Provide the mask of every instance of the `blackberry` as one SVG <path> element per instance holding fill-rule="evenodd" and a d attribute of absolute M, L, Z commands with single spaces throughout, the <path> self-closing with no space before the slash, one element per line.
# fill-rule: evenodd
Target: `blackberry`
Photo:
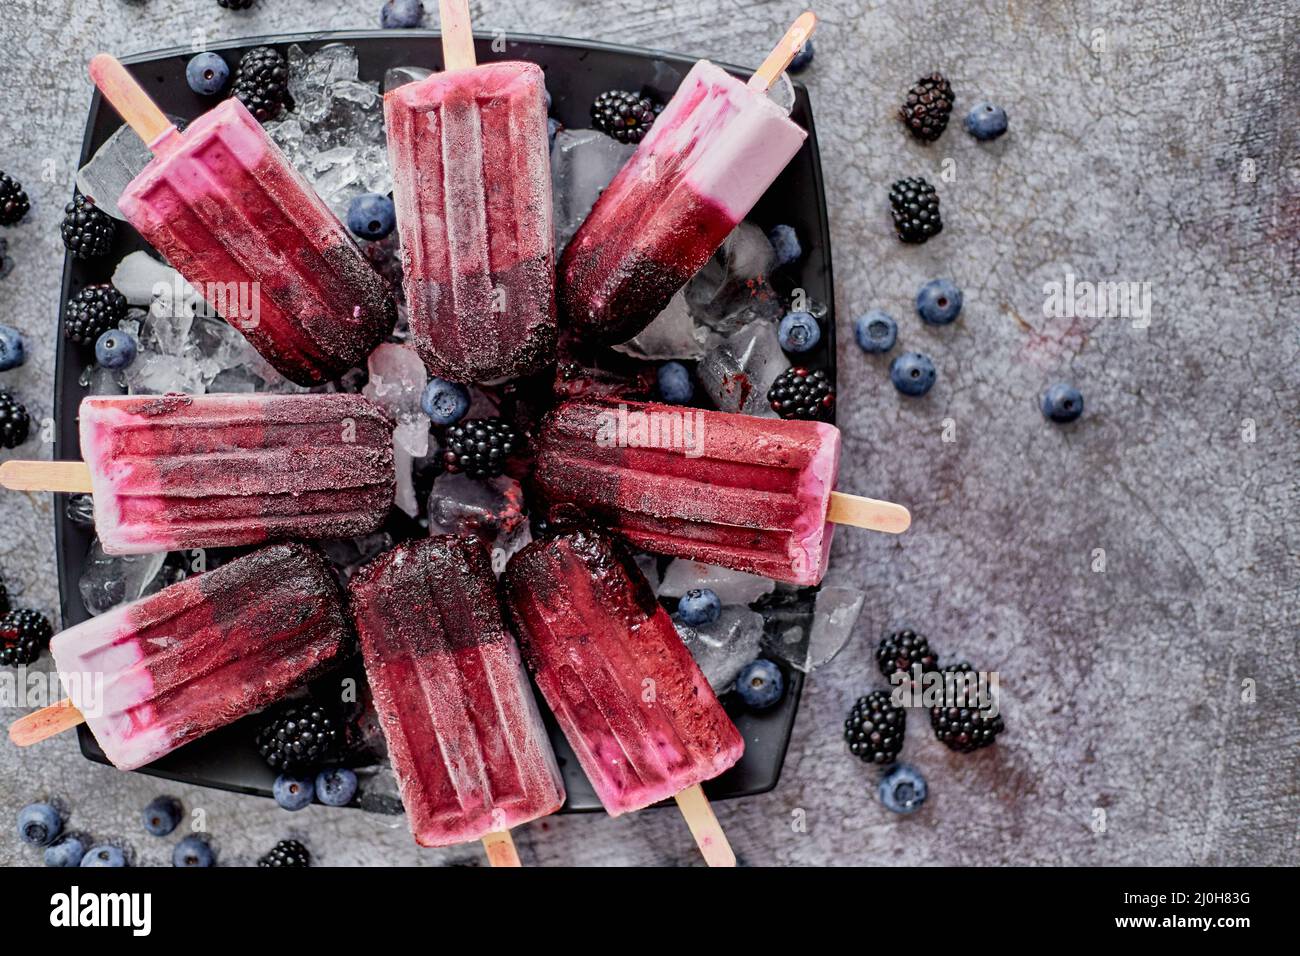
<path fill-rule="evenodd" d="M 73 201 L 65 205 L 65 214 L 61 224 L 61 234 L 64 245 L 75 258 L 87 259 L 108 254 L 111 250 L 116 231 L 116 221 L 97 207 L 92 199 L 76 191 Z"/>
<path fill-rule="evenodd" d="M 914 137 L 924 142 L 932 142 L 938 139 L 947 126 L 954 101 L 954 95 L 950 84 L 940 73 L 936 72 L 917 81 L 908 92 L 905 102 L 900 108 L 899 115 Z"/>
<path fill-rule="evenodd" d="M 906 243 L 923 243 L 942 231 L 939 198 L 933 186 L 920 176 L 897 180 L 891 186 L 889 196 L 896 233 L 899 239 Z"/>
<path fill-rule="evenodd" d="M 343 742 L 342 717 L 332 709 L 312 701 L 293 704 L 282 711 L 260 730 L 255 739 L 256 747 L 268 765 L 279 773 L 297 775 L 312 771 L 337 756 Z"/>
<path fill-rule="evenodd" d="M 231 89 L 231 95 L 239 99 L 258 121 L 263 123 L 276 118 L 284 109 L 293 109 L 293 101 L 288 89 L 289 68 L 283 56 L 273 48 L 263 46 L 250 49 L 240 60 Z"/>
<path fill-rule="evenodd" d="M 508 457 L 521 446 L 519 434 L 510 424 L 498 418 L 468 420 L 447 429 L 443 452 L 443 460 L 448 472 L 462 472 L 471 478 L 481 479 L 503 475 Z"/>
<path fill-rule="evenodd" d="M 991 745 L 1005 728 L 1001 715 L 991 716 L 974 707 L 958 706 L 935 706 L 930 709 L 931 725 L 937 738 L 954 751 L 968 753 Z M 942 669 L 945 679 L 945 696 L 951 675 L 974 672 L 973 666 L 966 661 Z M 955 689 L 958 695 L 962 694 L 965 684 L 959 681 Z M 975 693 L 972 685 L 970 693 Z M 962 703 L 975 703 L 967 700 Z"/>
<path fill-rule="evenodd" d="M 30 424 L 30 419 L 26 408 L 8 392 L 0 390 L 0 447 L 13 449 L 17 447 L 27 440 Z"/>
<path fill-rule="evenodd" d="M 784 372 L 772 383 L 767 396 L 772 409 L 785 419 L 816 420 L 834 406 L 835 396 L 825 372 L 821 370 L 813 371 L 800 367 L 794 367 Z"/>
<path fill-rule="evenodd" d="M 915 664 L 920 663 L 923 673 L 938 670 L 938 654 L 932 651 L 925 636 L 916 633 L 909 628 L 884 635 L 876 651 L 876 662 L 881 672 L 887 679 L 896 672 L 911 673 Z"/>
<path fill-rule="evenodd" d="M 110 284 L 104 283 L 87 286 L 74 295 L 68 302 L 64 312 L 63 327 L 65 336 L 72 341 L 82 345 L 93 346 L 103 333 L 118 326 L 119 322 L 127 316 L 128 304 L 124 296 Z"/>
<path fill-rule="evenodd" d="M 30 202 L 21 184 L 4 172 L 0 172 L 0 225 L 11 226 L 19 222 L 30 209 Z"/>
<path fill-rule="evenodd" d="M 598 95 L 591 108 L 592 123 L 596 128 L 624 143 L 639 143 L 652 126 L 658 112 L 649 98 L 629 91 L 611 90 Z"/>
<path fill-rule="evenodd" d="M 888 691 L 875 691 L 858 699 L 845 722 L 845 737 L 851 752 L 865 762 L 883 765 L 894 763 L 904 743 L 906 711 L 894 705 Z"/>
<path fill-rule="evenodd" d="M 299 868 L 310 867 L 310 853 L 303 844 L 295 840 L 280 840 L 273 849 L 258 860 L 258 867 Z"/>
<path fill-rule="evenodd" d="M 0 665 L 9 666 L 25 665 L 35 662 L 48 644 L 53 634 L 50 622 L 36 610 L 10 610 L 0 620 Z"/>
<path fill-rule="evenodd" d="M 218 4 L 224 8 L 234 10 L 241 10 L 250 8 L 255 0 L 217 0 Z"/>

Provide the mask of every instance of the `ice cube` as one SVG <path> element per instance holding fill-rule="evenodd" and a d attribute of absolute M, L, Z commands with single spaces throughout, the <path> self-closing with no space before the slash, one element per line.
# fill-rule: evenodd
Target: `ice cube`
<path fill-rule="evenodd" d="M 126 380 L 130 394 L 164 394 L 168 393 L 203 394 L 206 390 L 202 370 L 195 359 L 142 350 L 134 361 L 126 370 Z"/>
<path fill-rule="evenodd" d="M 333 42 L 308 55 L 295 43 L 288 50 L 289 76 L 289 91 L 295 102 L 293 113 L 307 123 L 318 122 L 324 118 L 329 108 L 335 84 L 355 80 L 358 76 L 358 63 L 355 49 L 347 44 Z"/>
<path fill-rule="evenodd" d="M 432 75 L 432 71 L 426 68 L 411 66 L 398 66 L 387 70 L 384 77 L 383 88 L 385 93 L 412 82 L 418 82 Z"/>
<path fill-rule="evenodd" d="M 728 336 L 700 360 L 696 375 L 705 391 L 718 409 L 764 417 L 777 417 L 767 400 L 768 391 L 779 375 L 790 367 L 777 336 L 776 324 L 765 321 L 757 321 Z"/>
<path fill-rule="evenodd" d="M 600 131 L 588 129 L 568 129 L 558 132 L 551 150 L 551 157 L 556 256 L 560 254 L 589 212 L 600 194 L 635 151 L 635 145 L 621 143 Z"/>
<path fill-rule="evenodd" d="M 775 263 L 775 251 L 764 232 L 750 222 L 741 222 L 732 232 L 712 259 L 688 283 L 684 290 L 687 303 L 695 319 L 722 333 L 730 333 L 749 323 L 760 320 L 774 321 L 782 315 L 784 307 L 767 278 Z"/>
<path fill-rule="evenodd" d="M 714 591 L 723 605 L 749 605 L 774 590 L 775 582 L 769 578 L 682 558 L 677 558 L 669 564 L 657 592 L 659 596 L 679 598 L 691 589 L 707 588 Z"/>
<path fill-rule="evenodd" d="M 723 608 L 717 621 L 705 626 L 690 627 L 675 621 L 678 632 L 715 692 L 722 693 L 731 687 L 742 669 L 759 656 L 764 626 L 764 616 L 743 606 L 729 606 Z"/>
<path fill-rule="evenodd" d="M 371 354 L 368 361 L 369 381 L 363 389 L 365 396 L 390 411 L 396 421 L 394 436 L 395 443 L 410 457 L 422 457 L 429 452 L 429 421 L 420 407 L 420 398 L 428 380 L 427 371 L 417 353 L 410 347 L 393 343 L 381 343 Z"/>
<path fill-rule="evenodd" d="M 124 296 L 130 305 L 152 308 L 156 302 L 162 303 L 159 307 L 158 312 L 177 311 L 174 307 L 178 304 L 202 301 L 199 293 L 172 267 L 155 259 L 145 251 L 134 251 L 120 261 L 111 278 L 112 285 Z"/>
<path fill-rule="evenodd" d="M 352 538 L 325 542 L 322 547 L 326 558 L 346 582 L 359 567 L 378 555 L 392 547 L 392 537 L 386 532 L 380 531 Z"/>
<path fill-rule="evenodd" d="M 107 555 L 95 538 L 77 586 L 85 608 L 92 615 L 98 615 L 159 589 L 162 583 L 156 583 L 168 552 L 130 555 Z"/>
<path fill-rule="evenodd" d="M 794 85 L 788 74 L 783 72 L 773 85 L 767 90 L 767 96 L 786 113 L 790 113 L 794 105 L 796 97 Z"/>
<path fill-rule="evenodd" d="M 405 446 L 397 442 L 395 431 L 394 452 L 394 464 L 396 480 L 395 505 L 411 517 L 418 516 L 418 503 L 414 485 L 414 459 Z"/>
<path fill-rule="evenodd" d="M 118 199 L 132 180 L 142 171 L 152 158 L 150 149 L 128 125 L 122 124 L 104 143 L 77 173 L 76 184 L 81 193 L 93 199 L 97 207 L 116 219 L 125 220 L 117 205 Z M 182 122 L 176 118 L 168 116 L 174 124 Z"/>
<path fill-rule="evenodd" d="M 65 506 L 65 516 L 73 523 L 82 527 L 93 527 L 94 523 L 93 498 L 88 494 L 77 494 L 70 496 Z"/>
<path fill-rule="evenodd" d="M 645 361 L 661 361 L 671 359 L 697 360 L 704 354 L 709 332 L 707 328 L 697 324 L 691 315 L 683 292 L 679 291 L 672 298 L 665 309 L 639 334 L 627 342 L 613 347 L 617 351 Z"/>
<path fill-rule="evenodd" d="M 865 592 L 852 587 L 824 586 L 817 593 L 812 627 L 809 638 L 807 656 L 803 670 L 809 671 L 831 661 L 844 647 L 851 637 L 865 601 Z"/>

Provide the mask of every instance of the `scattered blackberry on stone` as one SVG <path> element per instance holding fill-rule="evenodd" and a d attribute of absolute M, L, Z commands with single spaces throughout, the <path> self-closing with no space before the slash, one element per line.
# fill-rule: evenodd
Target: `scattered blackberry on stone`
<path fill-rule="evenodd" d="M 217 0 L 218 4 L 224 8 L 234 10 L 241 10 L 250 8 L 255 0 Z"/>
<path fill-rule="evenodd" d="M 277 117 L 286 109 L 292 109 L 293 103 L 288 88 L 289 68 L 283 56 L 273 48 L 264 46 L 251 49 L 242 57 L 236 71 L 230 94 L 239 99 L 258 121 L 264 123 Z"/>
<path fill-rule="evenodd" d="M 938 739 L 954 751 L 968 753 L 991 745 L 1005 728 L 1001 715 L 991 716 L 976 707 L 958 706 L 935 706 L 930 709 L 931 725 Z M 944 688 L 945 696 L 954 690 L 958 696 L 945 703 L 979 703 L 973 700 L 962 700 L 962 695 L 973 696 L 976 691 L 973 679 L 969 685 L 963 680 L 957 680 L 954 688 L 950 686 L 955 675 L 965 673 L 974 673 L 973 666 L 966 661 L 941 669 L 945 679 Z"/>
<path fill-rule="evenodd" d="M 624 143 L 639 143 L 650 129 L 658 113 L 650 98 L 628 91 L 610 90 L 598 95 L 591 109 L 593 124 L 596 128 Z"/>
<path fill-rule="evenodd" d="M 471 478 L 480 479 L 503 475 L 508 457 L 521 446 L 519 435 L 511 425 L 499 418 L 470 419 L 447 429 L 443 452 L 443 460 L 448 472 L 462 472 Z"/>
<path fill-rule="evenodd" d="M 17 447 L 27 440 L 30 424 L 30 419 L 26 408 L 9 393 L 5 391 L 0 391 L 0 446 L 11 449 Z"/>
<path fill-rule="evenodd" d="M 104 283 L 87 286 L 74 295 L 68 302 L 64 312 L 63 329 L 66 337 L 76 343 L 93 347 L 101 335 L 108 330 L 117 328 L 120 321 L 127 316 L 128 304 L 124 296 L 110 284 Z"/>
<path fill-rule="evenodd" d="M 911 177 L 894 182 L 890 189 L 889 197 L 891 205 L 893 221 L 898 238 L 905 243 L 923 243 L 942 231 L 939 203 L 939 198 L 933 186 L 921 177 Z"/>
<path fill-rule="evenodd" d="M 10 610 L 0 620 L 0 665 L 11 667 L 35 662 L 48 644 L 53 634 L 50 622 L 41 614 L 33 609 Z"/>
<path fill-rule="evenodd" d="M 781 374 L 773 383 L 768 392 L 768 399 L 772 409 L 785 419 L 816 420 L 834 406 L 835 396 L 825 371 L 819 370 L 811 372 L 805 368 L 794 367 Z"/>
<path fill-rule="evenodd" d="M 273 849 L 258 860 L 258 867 L 301 868 L 309 867 L 311 858 L 308 850 L 303 844 L 295 840 L 280 840 Z"/>
<path fill-rule="evenodd" d="M 851 752 L 865 762 L 883 765 L 894 763 L 904 743 L 906 711 L 892 704 L 890 692 L 885 691 L 875 691 L 858 699 L 845 722 L 845 737 Z"/>
<path fill-rule="evenodd" d="M 894 673 L 899 672 L 912 673 L 914 665 L 920 664 L 923 672 L 938 670 L 938 654 L 932 651 L 925 636 L 916 633 L 909 628 L 884 635 L 876 651 L 876 661 L 881 672 L 887 679 Z"/>
<path fill-rule="evenodd" d="M 343 722 L 341 716 L 332 709 L 311 700 L 291 705 L 276 716 L 257 733 L 255 744 L 262 757 L 271 768 L 283 774 L 300 775 L 316 769 L 336 757 L 343 742 Z"/>
<path fill-rule="evenodd" d="M 899 115 L 914 137 L 924 142 L 932 142 L 938 139 L 947 126 L 955 98 L 951 86 L 941 74 L 937 72 L 918 80 L 908 92 L 905 102 L 900 108 Z"/>
<path fill-rule="evenodd" d="M 116 221 L 97 207 L 92 199 L 76 192 L 73 201 L 65 205 L 65 214 L 61 224 L 61 234 L 64 245 L 75 258 L 86 259 L 105 255 L 110 252 L 116 232 Z"/>
<path fill-rule="evenodd" d="M 0 225 L 10 226 L 19 222 L 30 209 L 30 202 L 21 184 L 4 172 L 0 172 Z"/>

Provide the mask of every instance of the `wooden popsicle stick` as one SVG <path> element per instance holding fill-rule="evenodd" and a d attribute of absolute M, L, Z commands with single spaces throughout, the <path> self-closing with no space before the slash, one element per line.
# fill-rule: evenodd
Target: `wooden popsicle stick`
<path fill-rule="evenodd" d="M 157 156 L 168 151 L 169 134 L 176 134 L 176 129 L 139 84 L 113 56 L 100 53 L 91 60 L 89 70 L 92 79 L 103 95 L 123 119 Z"/>
<path fill-rule="evenodd" d="M 833 523 L 850 525 L 878 531 L 896 534 L 906 531 L 911 524 L 910 511 L 904 505 L 838 492 L 832 492 L 827 519 Z"/>
<path fill-rule="evenodd" d="M 439 0 L 440 14 L 440 25 L 444 63 L 444 70 L 468 69 L 477 65 L 469 9 L 467 0 Z"/>
<path fill-rule="evenodd" d="M 84 721 L 84 717 L 68 698 L 59 702 L 26 715 L 14 722 L 9 729 L 9 736 L 12 742 L 21 747 L 30 746 L 77 726 Z"/>
<path fill-rule="evenodd" d="M 774 84 L 813 33 L 817 25 L 817 17 L 812 11 L 806 11 L 798 17 L 748 82 L 748 86 L 751 90 L 764 93 Z"/>
<path fill-rule="evenodd" d="M 710 867 L 736 867 L 736 858 L 710 804 L 699 784 L 675 794 L 675 799 L 702 854 Z"/>
<path fill-rule="evenodd" d="M 84 462 L 74 461 L 39 461 L 11 460 L 0 463 L 0 484 L 12 490 L 27 491 L 47 491 L 73 493 L 92 493 L 89 467 Z"/>
<path fill-rule="evenodd" d="M 522 867 L 521 863 L 509 831 L 495 831 L 484 836 L 481 841 L 488 857 L 489 862 L 492 867 Z"/>

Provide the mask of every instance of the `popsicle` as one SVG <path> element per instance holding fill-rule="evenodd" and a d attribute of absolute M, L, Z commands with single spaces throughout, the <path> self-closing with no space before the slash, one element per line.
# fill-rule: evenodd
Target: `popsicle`
<path fill-rule="evenodd" d="M 10 488 L 93 493 L 96 530 L 104 550 L 111 554 L 146 553 L 165 550 L 249 545 L 282 538 L 322 539 L 351 537 L 376 530 L 384 521 L 394 500 L 395 480 L 391 423 L 378 407 L 358 395 L 341 393 L 288 395 L 248 394 L 104 396 L 83 398 L 80 408 L 80 442 L 85 463 L 8 461 L 0 465 L 0 483 Z"/>
<path fill-rule="evenodd" d="M 179 133 L 117 61 L 103 53 L 92 60 L 89 72 L 103 94 L 153 151 L 154 159 L 128 186 L 117 202 L 123 215 L 282 375 L 303 386 L 330 381 L 360 363 L 396 322 L 396 308 L 389 286 L 368 263 L 347 231 L 237 98 L 225 99 Z"/>
<path fill-rule="evenodd" d="M 349 582 L 350 602 L 367 674 L 408 819 L 418 845 L 433 847 L 484 839 L 494 862 L 517 862 L 507 830 L 557 810 L 566 798 L 559 771 L 514 640 L 505 624 L 488 553 L 476 538 L 446 535 L 406 542 L 363 567 Z"/>
<path fill-rule="evenodd" d="M 385 114 L 409 322 L 413 343 L 433 375 L 460 382 L 495 383 L 532 374 L 553 360 L 555 343 L 554 264 L 550 172 L 543 71 L 535 63 L 507 61 L 476 65 L 466 0 L 441 0 L 444 71 L 395 89 L 385 95 Z"/>
<path fill-rule="evenodd" d="M 598 532 L 583 530 L 530 544 L 512 558 L 503 577 L 510 615 L 530 670 L 605 809 L 613 816 L 632 811 L 677 796 L 703 852 L 712 865 L 734 865 L 734 856 L 697 785 L 722 773 L 740 758 L 745 745 L 640 572 Z"/>
<path fill-rule="evenodd" d="M 10 728 L 11 739 L 24 746 L 85 720 L 106 755 L 120 770 L 134 769 L 154 761 L 182 745 L 272 703 L 299 684 L 321 673 L 347 644 L 347 631 L 334 577 L 319 554 L 303 543 L 274 544 L 61 632 L 51 640 L 50 652 L 70 700 L 24 717 Z"/>
<path fill-rule="evenodd" d="M 668 306 L 669 300 L 708 260 L 796 154 L 807 135 L 765 93 L 811 34 L 817 20 L 811 12 L 801 15 L 747 85 L 706 60 L 696 62 L 630 159 L 602 194 L 564 252 L 560 267 L 560 306 L 569 323 L 586 336 L 609 343 L 623 342 L 637 334 Z"/>
<path fill-rule="evenodd" d="M 770 419 L 652 403 L 592 399 L 566 402 L 548 414 L 540 431 L 535 479 L 555 520 L 584 517 L 601 523 L 643 550 L 698 560 L 801 585 L 818 584 L 827 569 L 834 523 L 846 523 L 896 533 L 907 529 L 911 515 L 900 505 L 834 492 L 840 453 L 840 431 L 822 422 Z"/>

